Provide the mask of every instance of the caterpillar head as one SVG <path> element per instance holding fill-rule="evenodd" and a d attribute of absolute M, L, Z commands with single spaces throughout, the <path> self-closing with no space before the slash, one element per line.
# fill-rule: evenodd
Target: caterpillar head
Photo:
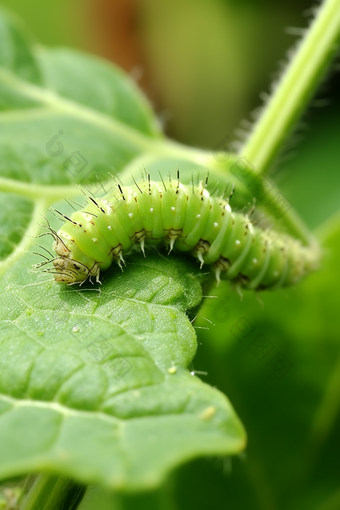
<path fill-rule="evenodd" d="M 53 262 L 54 267 L 56 272 L 54 276 L 55 281 L 69 284 L 78 283 L 84 282 L 88 277 L 91 271 L 87 267 L 77 261 L 71 259 L 67 257 L 62 256 L 55 259 Z"/>
<path fill-rule="evenodd" d="M 72 252 L 66 245 L 58 235 L 53 244 L 53 248 L 58 256 L 53 261 L 54 271 L 55 271 L 54 275 L 55 281 L 71 285 L 75 283 L 82 283 L 92 276 L 96 276 L 97 281 L 99 276 L 99 270 L 98 265 L 94 262 L 91 267 L 88 267 L 83 263 L 72 258 Z"/>

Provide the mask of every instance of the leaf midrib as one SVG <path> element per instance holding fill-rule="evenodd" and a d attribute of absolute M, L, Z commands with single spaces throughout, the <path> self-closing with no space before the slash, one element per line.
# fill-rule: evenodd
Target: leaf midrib
<path fill-rule="evenodd" d="M 0 68 L 0 81 L 10 86 L 12 90 L 16 90 L 23 96 L 27 98 L 49 107 L 53 111 L 64 113 L 74 116 L 82 120 L 98 126 L 105 129 L 115 136 L 128 141 L 133 145 L 137 146 L 145 151 L 151 150 L 161 137 L 154 134 L 154 139 L 151 134 L 149 137 L 139 132 L 127 125 L 115 119 L 82 104 L 79 105 L 72 100 L 64 98 L 56 93 L 33 84 L 25 82 L 6 69 Z M 34 110 L 38 109 L 37 106 Z"/>
<path fill-rule="evenodd" d="M 58 402 L 29 399 L 23 399 L 7 396 L 0 392 L 0 399 L 12 406 L 0 413 L 0 421 L 4 414 L 16 408 L 23 407 L 33 407 L 50 410 L 53 410 L 65 416 L 74 416 L 78 417 L 80 415 L 91 418 L 98 417 L 111 423 L 114 421 L 123 426 L 126 423 L 130 423 L 135 420 L 141 420 L 158 418 L 162 418 L 170 416 L 183 416 L 181 415 L 195 416 L 199 417 L 199 411 L 189 412 L 186 410 L 178 412 L 165 412 L 158 414 L 154 414 L 138 416 L 134 416 L 126 418 L 122 418 L 97 410 L 91 411 L 84 409 L 77 409 L 66 406 Z M 131 392 L 136 390 L 135 387 Z M 156 386 L 156 384 L 150 386 Z"/>

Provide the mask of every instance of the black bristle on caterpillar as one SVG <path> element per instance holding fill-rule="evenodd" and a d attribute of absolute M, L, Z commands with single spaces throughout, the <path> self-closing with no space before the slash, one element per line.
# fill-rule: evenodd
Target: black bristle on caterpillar
<path fill-rule="evenodd" d="M 65 222 L 58 232 L 47 226 L 48 232 L 54 238 L 53 249 L 58 256 L 41 263 L 39 267 L 51 263 L 54 267 L 46 270 L 53 273 L 56 281 L 69 284 L 83 283 L 92 277 L 99 283 L 100 271 L 105 271 L 115 260 L 121 267 L 125 262 L 123 256 L 138 242 L 145 257 L 144 244 L 166 245 L 169 251 L 188 252 L 200 261 L 200 267 L 207 263 L 213 269 L 218 283 L 221 276 L 235 282 L 243 288 L 257 290 L 278 288 L 294 284 L 306 274 L 317 268 L 319 256 L 316 250 L 287 235 L 261 229 L 250 220 L 250 214 L 232 212 L 229 202 L 234 191 L 233 187 L 228 198 L 224 198 L 228 185 L 221 197 L 212 196 L 207 190 L 208 174 L 204 181 L 186 186 L 180 183 L 178 171 L 176 180 L 170 179 L 166 184 L 161 175 L 161 182 L 151 181 L 150 175 L 145 172 L 144 179 L 133 187 L 124 186 L 116 181 L 114 189 L 102 198 L 87 196 L 87 204 L 84 209 L 75 212 L 69 217 L 55 211 Z"/>

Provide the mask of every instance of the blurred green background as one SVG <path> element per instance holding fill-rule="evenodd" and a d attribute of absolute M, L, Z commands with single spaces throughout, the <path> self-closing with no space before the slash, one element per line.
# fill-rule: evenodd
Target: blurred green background
<path fill-rule="evenodd" d="M 128 496 L 112 495 L 93 489 L 82 505 L 83 509 L 129 508 L 196 509 L 268 510 L 295 509 L 336 510 L 340 508 L 340 420 L 339 407 L 340 395 L 339 300 L 340 216 L 336 217 L 340 203 L 340 114 L 339 79 L 335 66 L 270 174 L 310 228 L 316 229 L 323 244 L 324 254 L 321 270 L 294 288 L 260 295 L 245 294 L 243 302 L 225 281 L 219 289 L 209 289 L 210 294 L 221 298 L 207 298 L 199 312 L 198 327 L 209 326 L 209 330 L 198 329 L 199 346 L 194 368 L 209 373 L 203 379 L 226 393 L 247 429 L 249 442 L 246 454 L 234 459 L 202 459 L 179 469 L 159 491 L 152 494 Z M 149 97 L 169 136 L 186 144 L 211 149 L 225 136 L 240 140 L 253 111 L 261 105 L 261 94 L 268 91 L 272 80 L 278 77 L 288 51 L 296 42 L 301 29 L 307 26 L 314 3 L 309 1 L 229 0 L 169 0 L 119 1 L 61 0 L 52 6 L 44 1 L 2 0 L 1 4 L 9 8 L 25 20 L 41 44 L 73 46 L 113 60 L 131 73 Z M 273 353 L 282 355 L 289 362 L 287 372 L 280 378 L 271 366 L 254 356 L 249 345 L 238 341 L 230 330 L 243 317 L 273 344 Z M 214 326 L 206 322 L 203 317 L 213 321 Z"/>

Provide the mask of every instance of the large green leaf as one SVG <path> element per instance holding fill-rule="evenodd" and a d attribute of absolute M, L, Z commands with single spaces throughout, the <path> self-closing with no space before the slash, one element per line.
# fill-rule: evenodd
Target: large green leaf
<path fill-rule="evenodd" d="M 244 444 L 244 431 L 225 397 L 185 370 L 195 353 L 196 347 L 195 333 L 184 312 L 200 302 L 201 294 L 198 270 L 175 257 L 165 260 L 151 253 L 144 262 L 138 254 L 129 260 L 129 266 L 123 275 L 116 269 L 104 278 L 100 294 L 92 289 L 64 289 L 51 282 L 38 281 L 26 272 L 33 257 L 20 258 L 6 273 L 3 282 L 6 293 L 1 309 L 0 380 L 1 405 L 0 426 L 1 447 L 0 474 L 5 477 L 33 470 L 51 470 L 89 482 L 95 481 L 118 487 L 155 485 L 167 470 L 181 461 L 203 453 L 237 452 Z"/>
<path fill-rule="evenodd" d="M 108 180 L 108 171 L 118 171 L 134 158 L 151 147 L 152 138 L 159 138 L 161 134 L 149 105 L 132 81 L 114 66 L 98 59 L 70 50 L 49 50 L 34 46 L 19 29 L 17 25 L 2 14 L 0 28 L 1 49 L 0 54 L 0 145 L 1 175 L 25 181 L 53 184 L 59 183 L 84 182 L 89 172 L 97 171 L 103 180 Z M 75 152 L 81 153 L 82 161 L 81 166 L 73 167 L 64 162 Z M 51 141 L 55 135 L 60 147 Z"/>
<path fill-rule="evenodd" d="M 160 137 L 156 121 L 146 101 L 128 78 L 110 64 L 67 50 L 50 51 L 35 47 L 3 13 L 0 18 L 0 39 L 4 42 L 0 54 L 0 90 L 2 99 L 0 117 L 0 181 L 1 197 L 0 274 L 3 297 L 0 313 L 0 475 L 2 479 L 30 472 L 53 472 L 88 483 L 97 482 L 108 487 L 123 488 L 142 488 L 157 485 L 169 470 L 180 463 L 203 454 L 233 454 L 245 447 L 245 432 L 226 397 L 189 372 L 188 368 L 196 351 L 196 334 L 185 312 L 199 304 L 202 298 L 201 283 L 206 276 L 195 263 L 173 255 L 169 257 L 148 251 L 146 260 L 139 254 L 132 255 L 123 274 L 116 266 L 103 275 L 101 287 L 70 288 L 54 283 L 50 275 L 29 272 L 38 257 L 34 253 L 34 237 L 42 232 L 41 221 L 51 203 L 67 213 L 69 205 L 59 202 L 64 196 L 80 194 L 74 183 L 98 183 L 94 178 L 98 173 L 105 185 L 110 167 L 128 173 L 137 156 L 151 157 L 153 145 Z M 52 238 L 42 237 L 38 243 L 50 251 Z M 154 170 L 168 167 L 169 160 L 157 160 Z M 52 227 L 58 228 L 57 220 L 51 216 Z M 81 161 L 81 170 L 70 157 Z"/>

